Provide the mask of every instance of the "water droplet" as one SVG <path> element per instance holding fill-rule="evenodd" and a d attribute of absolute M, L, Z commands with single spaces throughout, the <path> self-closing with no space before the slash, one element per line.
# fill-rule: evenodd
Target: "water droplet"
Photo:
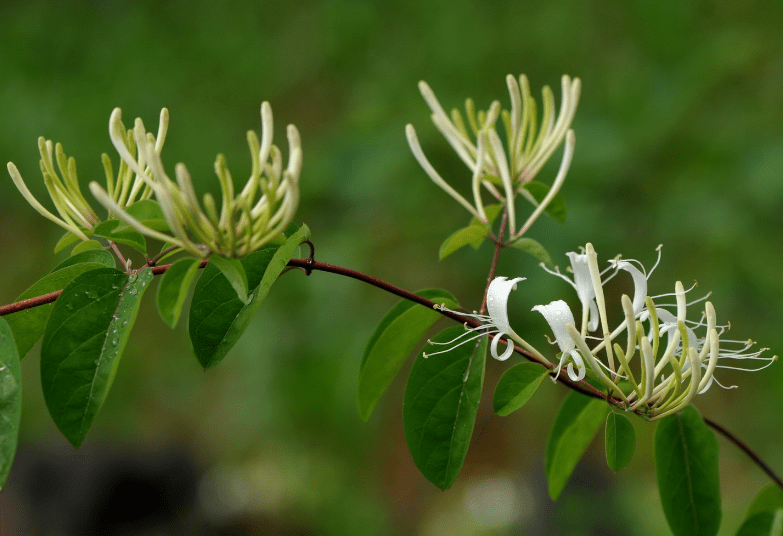
<path fill-rule="evenodd" d="M 65 307 L 66 307 L 67 310 L 73 310 L 74 307 L 73 306 L 71 303 L 66 303 Z"/>
<path fill-rule="evenodd" d="M 115 334 L 117 333 L 117 329 L 116 328 L 112 330 L 112 333 Z"/>
<path fill-rule="evenodd" d="M 128 322 L 126 319 L 124 322 L 123 320 L 122 326 L 126 326 L 128 323 Z"/>
<path fill-rule="evenodd" d="M 91 299 L 95 299 L 97 296 L 97 292 L 93 290 L 89 290 L 85 292 L 85 294 L 86 296 Z"/>
<path fill-rule="evenodd" d="M 115 346 L 119 343 L 119 339 L 116 337 L 112 339 L 111 343 L 114 347 Z"/>
<path fill-rule="evenodd" d="M 136 273 L 131 273 L 129 276 L 129 280 L 128 278 L 129 283 L 133 283 L 137 280 L 137 276 L 138 277 Z"/>

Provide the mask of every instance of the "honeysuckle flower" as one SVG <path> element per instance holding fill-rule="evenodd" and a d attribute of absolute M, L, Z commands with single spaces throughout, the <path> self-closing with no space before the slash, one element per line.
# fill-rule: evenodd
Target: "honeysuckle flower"
<path fill-rule="evenodd" d="M 518 283 L 526 278 L 515 278 L 497 277 L 490 283 L 487 293 L 487 315 L 475 313 L 469 314 L 458 312 L 462 316 L 473 318 L 481 322 L 480 326 L 473 328 L 466 327 L 466 332 L 453 340 L 441 343 L 427 341 L 433 345 L 446 345 L 446 349 L 435 352 L 424 353 L 425 358 L 429 356 L 447 352 L 457 346 L 487 335 L 492 336 L 492 341 L 490 347 L 490 353 L 496 360 L 505 361 L 510 357 L 514 350 L 514 345 L 510 342 L 514 341 L 546 363 L 549 363 L 540 353 L 523 339 L 511 328 L 508 316 L 507 307 L 510 292 L 516 289 Z M 506 349 L 500 354 L 498 346 L 503 337 L 512 340 L 507 342 Z M 441 305 L 436 305 L 438 309 L 446 311 L 455 312 Z"/>
<path fill-rule="evenodd" d="M 91 229 L 99 220 L 95 212 L 82 195 L 78 180 L 75 159 L 66 155 L 61 144 L 57 143 L 54 147 L 54 159 L 52 141 L 39 136 L 38 143 L 39 151 L 41 156 L 40 165 L 46 187 L 60 217 L 55 216 L 40 203 L 32 194 L 27 187 L 17 167 L 11 161 L 6 166 L 16 187 L 33 208 L 46 218 L 67 230 L 83 240 L 89 239 L 85 231 Z M 54 163 L 55 159 L 60 173 L 55 170 Z"/>
<path fill-rule="evenodd" d="M 155 195 L 173 236 L 167 235 L 146 226 L 131 216 L 118 204 L 113 196 L 96 183 L 89 184 L 93 195 L 114 215 L 142 234 L 167 242 L 200 257 L 214 253 L 228 257 L 238 257 L 250 253 L 281 234 L 293 218 L 299 199 L 299 179 L 302 163 L 301 141 L 296 127 L 288 125 L 289 161 L 284 170 L 281 152 L 272 142 L 273 130 L 273 118 L 270 105 L 266 101 L 261 105 L 262 137 L 260 143 L 254 131 L 247 132 L 252 161 L 251 175 L 241 192 L 235 195 L 234 183 L 223 155 L 218 155 L 215 165 L 223 197 L 219 215 L 214 198 L 207 193 L 203 199 L 203 208 L 198 202 L 189 172 L 181 162 L 175 167 L 176 181 L 171 180 L 164 170 L 158 149 L 159 139 L 146 132 L 142 120 L 136 119 L 132 137 L 126 136 L 119 107 L 113 111 L 110 121 L 110 137 L 123 161 Z M 138 156 L 132 156 L 133 142 L 135 142 Z"/>
<path fill-rule="evenodd" d="M 432 113 L 432 121 L 472 172 L 473 204 L 468 201 L 448 184 L 431 165 L 424 154 L 412 125 L 406 125 L 406 134 L 411 150 L 419 163 L 432 180 L 480 221 L 488 223 L 481 192 L 482 187 L 492 196 L 507 206 L 510 238 L 520 237 L 543 211 L 560 188 L 566 176 L 573 155 L 574 135 L 570 128 L 579 98 L 581 84 L 578 78 L 572 80 L 567 76 L 562 76 L 562 101 L 560 111 L 555 120 L 554 96 L 548 86 L 543 89 L 543 114 L 541 126 L 537 129 L 536 104 L 530 93 L 527 77 L 520 75 L 518 84 L 514 76 L 508 75 L 506 80 L 511 100 L 511 111 L 502 111 L 499 101 L 494 101 L 486 112 L 476 110 L 472 99 L 466 100 L 466 112 L 470 133 L 459 110 L 454 109 L 449 117 L 428 85 L 422 81 L 418 86 Z M 559 172 L 547 196 L 540 203 L 524 189 L 565 138 L 564 153 Z M 514 201 L 516 194 L 520 192 L 537 207 L 517 232 Z M 504 147 L 495 125 L 500 117 L 505 127 L 506 143 Z"/>
<path fill-rule="evenodd" d="M 568 252 L 567 255 L 571 263 L 570 271 L 572 272 L 574 277 L 573 281 L 561 273 L 558 266 L 553 270 L 548 269 L 545 264 L 541 263 L 540 265 L 545 271 L 562 279 L 571 285 L 576 291 L 582 306 L 582 315 L 581 332 L 583 337 L 587 331 L 591 332 L 597 330 L 599 318 L 596 300 L 596 292 L 592 277 L 590 272 L 588 254 L 584 253 Z M 611 266 L 600 273 L 599 277 L 611 269 Z M 604 283 L 613 276 L 609 276 L 603 283 Z M 634 268 L 632 264 L 630 267 Z"/>
<path fill-rule="evenodd" d="M 596 252 L 588 242 L 583 255 L 570 254 L 574 276 L 574 283 L 557 272 L 549 271 L 570 282 L 577 292 L 583 305 L 583 320 L 590 309 L 591 320 L 595 317 L 593 305 L 598 312 L 603 337 L 589 337 L 601 341 L 591 348 L 586 341 L 584 326 L 581 333 L 573 326 L 573 314 L 562 300 L 533 308 L 545 316 L 563 353 L 560 368 L 568 354 L 578 370 L 574 373 L 569 362 L 568 374 L 573 379 L 585 377 L 579 366 L 582 359 L 595 375 L 609 390 L 627 403 L 629 408 L 645 414 L 651 421 L 678 411 L 688 405 L 696 395 L 706 392 L 713 383 L 715 370 L 719 368 L 752 371 L 764 369 L 776 360 L 778 356 L 762 357 L 767 348 L 749 352 L 753 342 L 720 339 L 728 325 L 718 325 L 714 306 L 703 298 L 688 303 L 684 286 L 678 280 L 674 293 L 655 297 L 675 296 L 675 304 L 657 304 L 647 293 L 648 279 L 660 261 L 660 245 L 658 259 L 649 273 L 638 261 L 613 259 L 608 270 L 599 271 Z M 603 285 L 621 270 L 629 273 L 634 283 L 634 300 L 623 294 L 621 301 L 624 318 L 613 331 L 608 322 Z M 739 361 L 764 361 L 758 368 L 742 368 L 719 363 L 728 359 Z M 704 301 L 704 308 L 699 320 L 688 319 L 688 307 Z M 623 392 L 615 381 L 618 377 L 628 380 L 631 392 Z M 618 342 L 624 330 L 628 340 L 624 348 Z M 616 271 L 602 281 L 601 276 L 612 267 Z M 632 359 L 638 352 L 640 365 L 632 366 Z M 606 364 L 599 357 L 599 353 L 605 354 Z"/>
<path fill-rule="evenodd" d="M 575 349 L 576 345 L 569 333 L 567 326 L 575 324 L 573 313 L 565 301 L 561 300 L 557 300 L 545 305 L 536 305 L 531 310 L 540 312 L 544 317 L 548 323 L 554 334 L 558 345 L 562 354 L 558 367 L 558 372 L 555 379 L 559 376 L 564 364 L 570 355 L 572 361 L 568 362 L 567 371 L 570 378 L 575 381 L 581 381 L 584 377 L 586 371 L 582 357 Z M 574 370 L 574 365 L 576 365 L 576 373 Z"/>

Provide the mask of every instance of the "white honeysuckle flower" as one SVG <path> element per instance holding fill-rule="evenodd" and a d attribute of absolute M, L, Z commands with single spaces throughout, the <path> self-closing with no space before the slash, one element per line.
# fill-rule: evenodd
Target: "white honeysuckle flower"
<path fill-rule="evenodd" d="M 571 263 L 569 270 L 573 273 L 574 279 L 572 280 L 560 272 L 559 267 L 551 270 L 543 263 L 539 264 L 545 271 L 562 279 L 571 285 L 576 291 L 582 306 L 582 315 L 581 332 L 584 337 L 587 331 L 593 332 L 597 329 L 599 321 L 599 313 L 596 301 L 596 291 L 590 271 L 588 253 L 567 252 L 567 255 Z M 598 275 L 601 276 L 613 267 L 605 269 Z M 607 282 L 614 274 L 606 278 L 603 283 Z"/>
<path fill-rule="evenodd" d="M 141 120 L 137 119 L 132 131 L 125 131 L 119 107 L 113 111 L 110 121 L 110 137 L 123 162 L 150 191 L 154 193 L 173 236 L 169 236 L 146 226 L 128 214 L 117 201 L 116 197 L 96 183 L 89 184 L 93 194 L 110 212 L 140 233 L 168 242 L 199 257 L 214 253 L 229 257 L 239 257 L 256 250 L 282 233 L 292 220 L 299 201 L 299 180 L 302 164 L 302 151 L 299 133 L 293 125 L 288 125 L 289 161 L 284 170 L 281 151 L 272 143 L 273 122 L 271 106 L 265 101 L 261 107 L 262 137 L 261 142 L 253 131 L 247 132 L 252 161 L 251 175 L 241 192 L 236 196 L 232 178 L 223 155 L 217 155 L 215 170 L 221 184 L 222 200 L 219 214 L 214 198 L 207 193 L 203 198 L 203 208 L 198 202 L 189 172 L 181 162 L 175 167 L 176 183 L 168 177 L 160 159 L 160 138 L 167 130 L 160 130 L 157 140 L 151 133 L 147 133 Z M 132 155 L 135 144 L 137 156 Z"/>
<path fill-rule="evenodd" d="M 508 317 L 507 306 L 510 293 L 515 290 L 518 282 L 525 280 L 525 278 L 515 278 L 497 277 L 490 283 L 487 293 L 487 306 L 488 314 L 484 315 L 476 313 L 470 314 L 458 311 L 453 311 L 441 305 L 436 306 L 439 310 L 453 312 L 465 317 L 473 318 L 481 322 L 480 326 L 473 328 L 466 327 L 466 332 L 453 340 L 441 343 L 427 341 L 433 345 L 446 345 L 446 349 L 435 352 L 423 353 L 424 358 L 434 355 L 447 352 L 456 347 L 486 335 L 493 336 L 490 351 L 492 356 L 497 360 L 504 361 L 510 357 L 514 350 L 514 341 L 546 363 L 549 363 L 536 349 L 531 346 L 512 329 Z M 503 353 L 499 353 L 498 346 L 503 337 L 510 339 Z"/>
<path fill-rule="evenodd" d="M 536 305 L 531 310 L 540 312 L 544 317 L 552 330 L 558 345 L 562 354 L 558 367 L 558 372 L 554 379 L 558 378 L 564 364 L 569 356 L 572 358 L 572 362 L 568 362 L 567 371 L 571 380 L 576 381 L 580 381 L 584 378 L 586 370 L 583 359 L 575 348 L 576 344 L 570 335 L 567 326 L 575 324 L 574 317 L 570 308 L 564 300 L 557 300 L 545 305 Z M 576 365 L 576 373 L 574 370 L 574 365 Z"/>
<path fill-rule="evenodd" d="M 658 258 L 648 273 L 639 261 L 633 259 L 623 260 L 617 258 L 610 261 L 615 268 L 629 272 L 633 279 L 634 285 L 633 309 L 636 315 L 641 313 L 644 307 L 647 294 L 647 282 L 654 271 L 660 262 L 661 256 L 662 244 L 655 249 L 658 251 Z"/>
<path fill-rule="evenodd" d="M 530 93 L 527 77 L 520 75 L 518 84 L 514 76 L 508 75 L 506 80 L 511 100 L 511 111 L 502 111 L 499 101 L 494 101 L 486 112 L 476 110 L 472 99 L 467 99 L 465 106 L 467 125 L 460 111 L 455 109 L 448 115 L 428 85 L 422 81 L 418 86 L 432 113 L 431 120 L 472 173 L 473 204 L 449 185 L 437 172 L 425 156 L 412 125 L 406 125 L 406 136 L 414 156 L 431 179 L 480 221 L 488 223 L 480 191 L 482 187 L 493 197 L 505 205 L 508 211 L 509 239 L 522 236 L 555 196 L 562 185 L 573 157 L 574 133 L 569 128 L 574 116 L 580 93 L 581 83 L 578 78 L 562 77 L 562 103 L 556 119 L 554 97 L 549 87 L 543 89 L 543 115 L 540 128 L 536 127 L 536 104 Z M 559 172 L 549 192 L 540 203 L 524 188 L 535 176 L 564 139 L 565 149 Z M 514 200 L 517 193 L 522 193 L 536 208 L 521 228 L 517 232 Z M 505 131 L 505 147 L 497 131 L 496 123 L 501 116 Z"/>
<path fill-rule="evenodd" d="M 763 357 L 766 348 L 751 352 L 752 341 L 721 340 L 721 336 L 729 326 L 717 324 L 715 308 L 706 300 L 699 320 L 688 319 L 688 308 L 705 300 L 707 296 L 688 302 L 685 298 L 687 292 L 681 282 L 676 283 L 674 293 L 651 297 L 647 294 L 648 280 L 660 261 L 660 245 L 658 259 L 649 272 L 638 261 L 613 259 L 609 268 L 599 273 L 596 252 L 589 242 L 583 254 L 570 253 L 574 282 L 556 271 L 548 271 L 568 281 L 577 292 L 583 307 L 583 329 L 581 333 L 575 329 L 571 312 L 565 302 L 556 301 L 546 306 L 533 307 L 545 316 L 553 331 L 560 349 L 572 357 L 577 367 L 577 375 L 569 368 L 569 377 L 578 376 L 580 362 L 586 363 L 609 391 L 625 401 L 629 408 L 645 414 L 651 421 L 675 413 L 689 404 L 696 395 L 707 391 L 715 380 L 714 371 L 721 368 L 748 371 L 762 370 L 776 360 L 777 356 Z M 634 298 L 623 295 L 621 301 L 624 318 L 613 331 L 609 327 L 603 285 L 620 271 L 629 272 L 634 284 Z M 592 322 L 597 316 L 602 326 L 603 337 L 590 349 L 585 339 L 585 321 L 589 313 L 591 330 L 597 328 Z M 725 360 L 765 362 L 756 368 L 744 368 L 720 364 Z M 615 382 L 617 377 L 627 379 L 631 389 L 631 393 L 624 394 Z M 674 295 L 675 304 L 655 303 L 654 299 Z M 623 330 L 627 336 L 627 343 L 624 349 L 618 342 Z M 615 271 L 602 282 L 601 277 L 610 268 Z M 639 353 L 639 365 L 633 365 L 633 358 Z M 606 364 L 599 357 L 599 352 L 605 353 Z M 619 362 L 619 368 L 615 368 L 615 356 Z M 602 369 L 609 371 L 608 377 Z"/>

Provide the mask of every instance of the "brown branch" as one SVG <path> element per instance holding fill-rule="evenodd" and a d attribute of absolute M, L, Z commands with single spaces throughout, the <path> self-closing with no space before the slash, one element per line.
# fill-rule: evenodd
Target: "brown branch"
<path fill-rule="evenodd" d="M 367 274 L 346 268 L 314 261 L 312 257 L 305 259 L 291 259 L 288 263 L 289 267 L 303 268 L 306 272 L 319 271 L 332 273 L 356 279 L 408 300 L 433 309 L 437 304 L 427 299 Z M 705 423 L 731 441 L 751 458 L 753 462 L 779 486 L 783 489 L 783 480 L 741 440 L 723 427 L 708 418 L 704 418 Z M 63 290 L 59 290 L 47 294 L 5 305 L 0 307 L 0 316 L 54 302 Z M 557 380 L 570 388 L 590 397 L 602 399 L 615 406 L 623 407 L 622 401 L 604 393 L 585 382 L 575 382 L 566 376 L 560 375 Z M 448 310 L 435 309 L 441 314 L 467 326 L 477 328 L 482 325 L 476 320 Z M 546 367 L 537 357 L 519 346 L 514 344 L 515 351 L 530 360 Z M 161 275 L 170 268 L 171 264 L 151 267 L 154 275 Z M 548 368 L 550 376 L 554 378 L 557 373 L 556 367 Z M 198 267 L 204 268 L 209 261 L 204 259 Z M 511 342 L 501 340 L 507 344 Z"/>
<path fill-rule="evenodd" d="M 732 442 L 739 448 L 758 465 L 760 469 L 768 475 L 775 483 L 779 487 L 783 490 L 783 480 L 757 455 L 742 441 L 735 435 L 719 424 L 705 417 L 703 417 L 704 422 Z"/>

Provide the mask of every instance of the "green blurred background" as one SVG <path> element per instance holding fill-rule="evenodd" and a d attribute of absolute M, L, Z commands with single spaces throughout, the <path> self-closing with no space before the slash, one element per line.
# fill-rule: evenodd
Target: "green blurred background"
<path fill-rule="evenodd" d="M 244 132 L 259 128 L 259 104 L 268 99 L 274 110 L 278 145 L 286 152 L 283 126 L 294 122 L 301 132 L 305 158 L 297 220 L 311 226 L 319 260 L 364 271 L 408 289 L 446 287 L 472 308 L 480 302 L 492 249 L 464 250 L 439 263 L 436 250 L 444 238 L 467 222 L 466 213 L 430 181 L 411 156 L 403 133 L 406 122 L 415 124 L 426 153 L 442 175 L 466 192 L 469 173 L 434 128 L 415 84 L 424 78 L 448 109 L 471 97 L 484 109 L 494 98 L 509 106 L 504 75 L 526 73 L 537 98 L 543 85 L 551 85 L 559 106 L 561 74 L 581 77 L 583 93 L 574 123 L 577 151 L 562 193 L 570 211 L 565 225 L 542 219 L 530 232 L 565 266 L 564 254 L 591 240 L 604 258 L 620 253 L 651 266 L 656 245 L 664 243 L 663 260 L 650 282 L 651 293 L 671 292 L 674 281 L 699 279 L 699 293 L 711 290 L 720 320 L 732 320 L 732 337 L 753 338 L 778 353 L 783 350 L 783 240 L 783 6 L 780 2 L 502 1 L 487 3 L 430 0 L 395 2 L 5 2 L 0 9 L 0 161 L 14 161 L 39 199 L 46 194 L 38 169 L 37 136 L 60 142 L 77 161 L 82 184 L 103 178 L 99 154 L 112 150 L 106 128 L 112 107 L 121 106 L 127 124 L 138 115 L 154 131 L 160 107 L 169 107 L 172 122 L 163 156 L 168 168 L 185 161 L 201 193 L 219 190 L 211 167 L 217 152 L 225 153 L 235 178 L 250 172 Z M 148 295 L 109 397 L 83 447 L 75 452 L 59 434 L 45 411 L 38 375 L 38 347 L 23 362 L 24 394 L 20 452 L 6 490 L 0 496 L 1 534 L 274 534 L 377 535 L 666 534 L 652 463 L 652 425 L 635 421 L 639 447 L 630 466 L 614 476 L 605 464 L 602 442 L 596 440 L 557 503 L 549 500 L 542 468 L 546 438 L 564 388 L 545 382 L 529 405 L 506 419 L 491 414 L 491 391 L 507 363 L 489 362 L 485 397 L 463 472 L 452 490 L 442 493 L 420 476 L 407 453 L 400 420 L 405 368 L 367 424 L 356 415 L 355 386 L 361 352 L 376 323 L 396 300 L 377 289 L 329 274 L 291 272 L 280 279 L 236 348 L 218 368 L 203 372 L 190 352 L 184 324 L 172 332 L 161 322 Z M 779 363 L 762 373 L 718 376 L 737 390 L 712 389 L 696 400 L 699 409 L 742 437 L 779 471 L 783 470 L 781 370 Z M 0 302 L 8 303 L 60 261 L 51 252 L 62 231 L 33 212 L 8 179 L 0 180 Z M 512 324 L 530 340 L 543 344 L 543 325 L 531 306 L 573 296 L 565 285 L 542 273 L 531 258 L 509 251 L 501 258 L 499 274 L 529 277 L 512 296 Z M 724 517 L 721 534 L 734 534 L 751 499 L 769 481 L 736 448 L 720 438 Z M 558 165 L 560 150 L 539 177 L 549 183 Z"/>

